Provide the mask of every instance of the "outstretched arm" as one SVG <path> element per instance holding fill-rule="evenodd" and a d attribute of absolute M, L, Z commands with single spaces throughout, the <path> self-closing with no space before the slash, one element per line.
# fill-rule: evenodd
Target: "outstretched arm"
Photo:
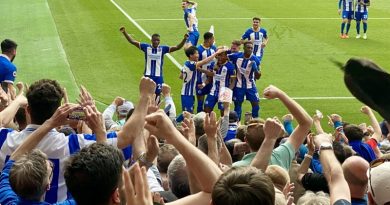
<path fill-rule="evenodd" d="M 327 180 L 330 193 L 330 204 L 334 204 L 338 200 L 344 199 L 350 202 L 351 200 L 350 190 L 348 184 L 345 179 L 342 168 L 335 155 L 333 149 L 329 148 L 325 149 L 324 146 L 332 144 L 332 136 L 328 134 L 321 134 L 314 137 L 316 147 L 320 147 L 320 160 L 323 167 L 323 172 Z"/>
<path fill-rule="evenodd" d="M 149 115 L 145 118 L 146 122 L 145 128 L 149 130 L 153 134 L 157 136 L 164 136 L 167 142 L 168 143 L 174 145 L 177 150 L 182 154 L 187 163 L 188 170 L 191 170 L 195 177 L 199 183 L 203 192 L 207 193 L 211 193 L 214 185 L 222 173 L 216 164 L 207 156 L 189 142 L 174 126 L 167 115 L 161 110 L 156 112 Z"/>
<path fill-rule="evenodd" d="M 179 50 L 183 47 L 189 36 L 187 33 L 184 35 L 184 37 L 180 43 L 178 45 L 170 47 L 169 50 L 169 52 L 173 52 Z"/>
<path fill-rule="evenodd" d="M 266 169 L 267 169 L 272 152 L 273 149 L 280 132 L 282 131 L 282 125 L 275 120 L 273 119 L 268 118 L 264 124 L 264 130 L 265 138 L 262 144 L 255 157 L 251 163 L 251 166 L 253 166 L 257 168 L 262 170 L 264 173 Z"/>
<path fill-rule="evenodd" d="M 142 135 L 142 131 L 144 127 L 145 118 L 149 104 L 150 99 L 152 98 L 155 91 L 156 84 L 150 79 L 146 77 L 142 77 L 139 88 L 140 90 L 140 96 L 139 101 L 132 115 L 126 122 L 122 129 L 117 133 L 118 139 L 118 148 L 122 149 L 132 144 L 133 144 L 135 138 Z"/>
<path fill-rule="evenodd" d="M 271 85 L 265 89 L 264 92 L 264 97 L 268 98 L 269 99 L 279 98 L 289 111 L 294 117 L 298 123 L 298 125 L 294 130 L 290 136 L 287 141 L 288 142 L 292 144 L 295 150 L 298 150 L 299 147 L 303 142 L 306 136 L 309 131 L 312 124 L 312 120 L 308 113 L 296 102 L 292 99 L 284 92 L 278 88 L 274 86 Z"/>
<path fill-rule="evenodd" d="M 140 48 L 140 42 L 137 41 L 130 36 L 126 31 L 124 26 L 123 25 L 120 29 L 120 31 L 125 37 L 128 41 L 130 43 L 138 48 Z"/>

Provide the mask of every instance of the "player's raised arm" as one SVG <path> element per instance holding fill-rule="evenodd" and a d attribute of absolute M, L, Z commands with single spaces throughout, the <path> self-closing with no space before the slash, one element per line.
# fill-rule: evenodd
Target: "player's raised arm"
<path fill-rule="evenodd" d="M 123 25 L 120 29 L 120 31 L 125 37 L 128 41 L 130 43 L 138 48 L 140 48 L 140 42 L 137 41 L 130 36 L 126 31 L 125 27 Z"/>
<path fill-rule="evenodd" d="M 338 14 L 340 15 L 341 14 L 341 10 L 342 2 L 344 0 L 339 0 L 338 7 Z"/>
<path fill-rule="evenodd" d="M 180 43 L 178 45 L 170 47 L 169 50 L 169 52 L 173 52 L 179 50 L 183 47 L 189 36 L 187 33 L 184 35 L 184 37 Z"/>
<path fill-rule="evenodd" d="M 197 2 L 193 1 L 187 1 L 187 3 L 192 5 L 192 7 L 197 7 L 198 6 Z"/>

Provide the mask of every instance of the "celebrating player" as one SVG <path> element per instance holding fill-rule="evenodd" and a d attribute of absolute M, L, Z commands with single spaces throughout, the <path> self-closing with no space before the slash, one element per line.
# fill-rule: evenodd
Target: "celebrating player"
<path fill-rule="evenodd" d="M 253 54 L 257 57 L 259 58 L 259 62 L 261 62 L 263 56 L 264 50 L 267 44 L 269 39 L 268 38 L 267 31 L 263 28 L 260 27 L 261 23 L 261 19 L 259 17 L 255 17 L 252 19 L 253 25 L 252 23 L 252 28 L 247 29 L 247 30 L 243 35 L 241 41 L 244 42 L 244 40 L 248 40 L 252 42 L 253 44 Z"/>
<path fill-rule="evenodd" d="M 363 30 L 364 34 L 363 35 L 363 39 L 367 39 L 367 33 L 366 35 L 367 29 L 368 10 L 368 6 L 370 6 L 370 0 L 357 0 L 356 3 L 355 16 L 356 22 L 356 26 L 357 34 L 356 38 L 360 38 L 361 37 L 360 32 L 360 23 L 362 19 L 363 21 Z"/>
<path fill-rule="evenodd" d="M 349 38 L 348 34 L 350 27 L 351 21 L 353 17 L 353 0 L 339 0 L 338 11 L 339 15 L 342 14 L 341 32 L 341 36 L 340 37 L 344 39 L 347 38 Z M 345 26 L 346 24 L 346 29 L 344 33 Z M 342 10 L 341 8 L 342 6 Z"/>
<path fill-rule="evenodd" d="M 182 0 L 182 8 L 184 12 L 184 19 L 189 36 L 188 40 L 187 40 L 185 45 L 184 48 L 185 49 L 189 48 L 191 46 L 196 46 L 199 38 L 198 24 L 198 20 L 196 16 L 197 4 L 195 1 Z"/>

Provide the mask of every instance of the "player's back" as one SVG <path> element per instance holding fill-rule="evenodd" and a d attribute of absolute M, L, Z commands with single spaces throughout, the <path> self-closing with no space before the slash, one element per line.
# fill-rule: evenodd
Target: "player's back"
<path fill-rule="evenodd" d="M 190 96 L 194 96 L 195 90 L 195 84 L 197 72 L 196 67 L 196 62 L 194 61 L 188 61 L 190 60 L 186 61 L 182 69 L 183 83 L 181 94 L 181 95 Z"/>

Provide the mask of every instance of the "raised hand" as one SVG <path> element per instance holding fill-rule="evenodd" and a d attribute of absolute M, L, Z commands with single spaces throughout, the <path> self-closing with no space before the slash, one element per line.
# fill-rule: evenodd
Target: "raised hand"
<path fill-rule="evenodd" d="M 79 106 L 80 105 L 67 103 L 59 107 L 56 111 L 52 116 L 51 118 L 46 121 L 51 125 L 49 126 L 53 128 L 58 127 L 62 125 L 68 124 L 72 121 L 69 119 L 68 120 L 68 115 L 73 111 L 79 107 Z"/>
<path fill-rule="evenodd" d="M 315 150 L 314 135 L 311 133 L 307 135 L 306 140 L 307 138 L 307 143 L 308 153 L 309 155 L 313 155 L 313 154 Z"/>
<path fill-rule="evenodd" d="M 332 136 L 329 134 L 323 133 L 325 134 L 320 134 L 314 137 L 314 142 L 316 147 L 320 147 L 321 144 L 326 142 L 327 143 L 331 143 L 332 145 Z"/>
<path fill-rule="evenodd" d="M 372 112 L 371 108 L 367 106 L 362 106 L 360 111 L 365 114 L 368 115 Z"/>
<path fill-rule="evenodd" d="M 86 115 L 86 119 L 85 121 L 89 128 L 91 128 L 94 133 L 99 134 L 105 134 L 105 126 L 103 117 L 101 113 L 97 110 L 95 106 L 91 106 L 87 105 L 87 106 L 83 108 L 83 112 L 84 111 Z"/>
<path fill-rule="evenodd" d="M 271 85 L 264 89 L 264 90 L 263 94 L 265 98 L 270 99 L 274 99 L 279 97 L 279 95 L 284 91 L 282 91 L 278 88 L 272 85 Z"/>
<path fill-rule="evenodd" d="M 80 98 L 81 99 L 77 100 L 79 104 L 83 107 L 85 107 L 89 105 L 90 106 L 95 106 L 95 103 L 91 95 L 84 86 L 81 85 L 80 88 L 80 92 L 79 96 Z"/>
<path fill-rule="evenodd" d="M 126 32 L 125 27 L 123 26 L 121 26 L 119 30 L 119 31 L 123 33 Z"/>
<path fill-rule="evenodd" d="M 142 96 L 146 96 L 150 97 L 154 95 L 155 94 L 156 84 L 154 81 L 147 77 L 142 77 L 140 83 L 139 87 L 140 95 Z"/>
<path fill-rule="evenodd" d="M 167 84 L 163 83 L 165 84 L 162 84 L 162 93 L 164 97 L 169 97 L 171 92 L 171 87 Z"/>
<path fill-rule="evenodd" d="M 196 146 L 196 142 L 195 127 L 194 122 L 192 118 L 184 118 L 183 123 L 182 121 L 183 132 L 184 130 L 184 135 L 189 142 L 195 146 Z"/>
<path fill-rule="evenodd" d="M 147 140 L 147 145 L 146 160 L 149 162 L 153 162 L 157 157 L 159 150 L 159 143 L 157 139 L 154 135 L 150 135 L 148 139 Z"/>
<path fill-rule="evenodd" d="M 146 170 L 143 166 L 141 169 L 139 165 L 140 164 L 136 163 L 127 171 L 127 170 L 123 168 L 123 177 L 125 185 L 125 196 L 127 204 L 128 205 L 153 205 L 153 201 L 151 193 L 150 193 L 147 181 Z M 130 177 L 130 175 L 132 176 L 134 177 Z"/>
<path fill-rule="evenodd" d="M 283 125 L 274 119 L 269 118 L 265 121 L 263 129 L 264 130 L 265 138 L 276 139 L 278 138 L 280 133 L 283 129 Z"/>
<path fill-rule="evenodd" d="M 167 140 L 172 140 L 171 137 L 173 132 L 177 132 L 177 131 L 169 117 L 165 114 L 163 110 L 157 110 L 159 111 L 150 114 L 145 117 L 146 124 L 145 125 L 145 129 L 146 129 L 152 134 L 159 137 L 162 136 Z"/>
<path fill-rule="evenodd" d="M 208 138 L 209 137 L 213 138 L 217 137 L 216 134 L 217 133 L 218 125 L 217 120 L 216 113 L 212 111 L 210 114 L 206 114 L 204 122 L 204 130 Z"/>

